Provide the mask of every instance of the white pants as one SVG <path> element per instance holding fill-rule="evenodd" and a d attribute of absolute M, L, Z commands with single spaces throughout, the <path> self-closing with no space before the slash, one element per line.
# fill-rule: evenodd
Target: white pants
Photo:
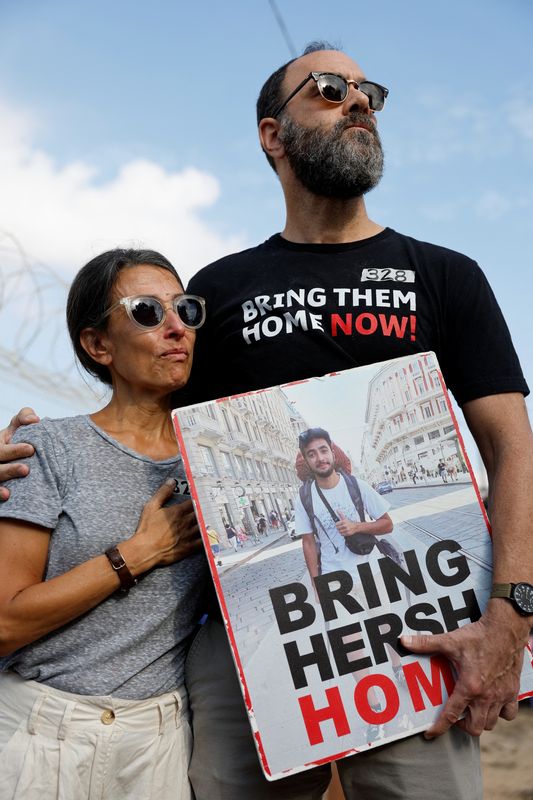
<path fill-rule="evenodd" d="M 142 701 L 123 700 L 109 696 L 99 697 L 69 694 L 32 681 L 23 681 L 15 672 L 0 673 L 0 800 L 152 800 L 191 800 L 191 792 L 187 776 L 192 740 L 188 719 L 188 700 L 184 689 Z"/>

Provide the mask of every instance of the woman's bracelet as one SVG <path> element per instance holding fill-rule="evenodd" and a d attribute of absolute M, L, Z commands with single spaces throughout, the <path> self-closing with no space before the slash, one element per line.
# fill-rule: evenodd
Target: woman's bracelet
<path fill-rule="evenodd" d="M 116 545 L 107 549 L 105 553 L 111 564 L 111 565 L 118 575 L 120 582 L 120 591 L 123 593 L 127 593 L 131 588 L 137 584 L 137 578 L 134 577 L 130 571 L 126 563 L 117 546 Z"/>

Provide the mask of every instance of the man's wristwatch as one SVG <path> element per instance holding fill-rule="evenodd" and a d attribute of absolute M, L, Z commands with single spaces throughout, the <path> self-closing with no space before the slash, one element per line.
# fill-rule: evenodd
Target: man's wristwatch
<path fill-rule="evenodd" d="M 105 553 L 113 568 L 116 572 L 120 580 L 120 591 L 126 593 L 134 586 L 137 584 L 137 580 L 130 571 L 117 546 L 114 546 L 107 549 Z"/>
<path fill-rule="evenodd" d="M 509 583 L 503 584 L 497 583 L 493 584 L 490 598 L 501 598 L 508 599 L 519 613 L 524 616 L 533 615 L 533 585 L 525 582 L 518 583 Z"/>

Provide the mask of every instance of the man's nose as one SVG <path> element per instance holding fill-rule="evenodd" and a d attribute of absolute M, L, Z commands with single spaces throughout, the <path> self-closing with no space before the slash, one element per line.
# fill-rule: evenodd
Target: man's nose
<path fill-rule="evenodd" d="M 343 113 L 347 115 L 356 110 L 357 112 L 371 114 L 370 103 L 368 96 L 357 88 L 352 82 L 348 86 L 348 93 L 343 105 Z"/>

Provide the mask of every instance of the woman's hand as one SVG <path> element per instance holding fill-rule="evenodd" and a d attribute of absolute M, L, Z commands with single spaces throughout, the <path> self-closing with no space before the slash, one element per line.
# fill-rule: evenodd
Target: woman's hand
<path fill-rule="evenodd" d="M 145 505 L 135 534 L 128 540 L 119 544 L 119 549 L 129 569 L 135 576 L 156 566 L 168 565 L 202 550 L 202 543 L 192 501 L 188 500 L 180 504 L 164 505 L 172 496 L 175 485 L 174 479 L 168 479 L 155 493 Z"/>

